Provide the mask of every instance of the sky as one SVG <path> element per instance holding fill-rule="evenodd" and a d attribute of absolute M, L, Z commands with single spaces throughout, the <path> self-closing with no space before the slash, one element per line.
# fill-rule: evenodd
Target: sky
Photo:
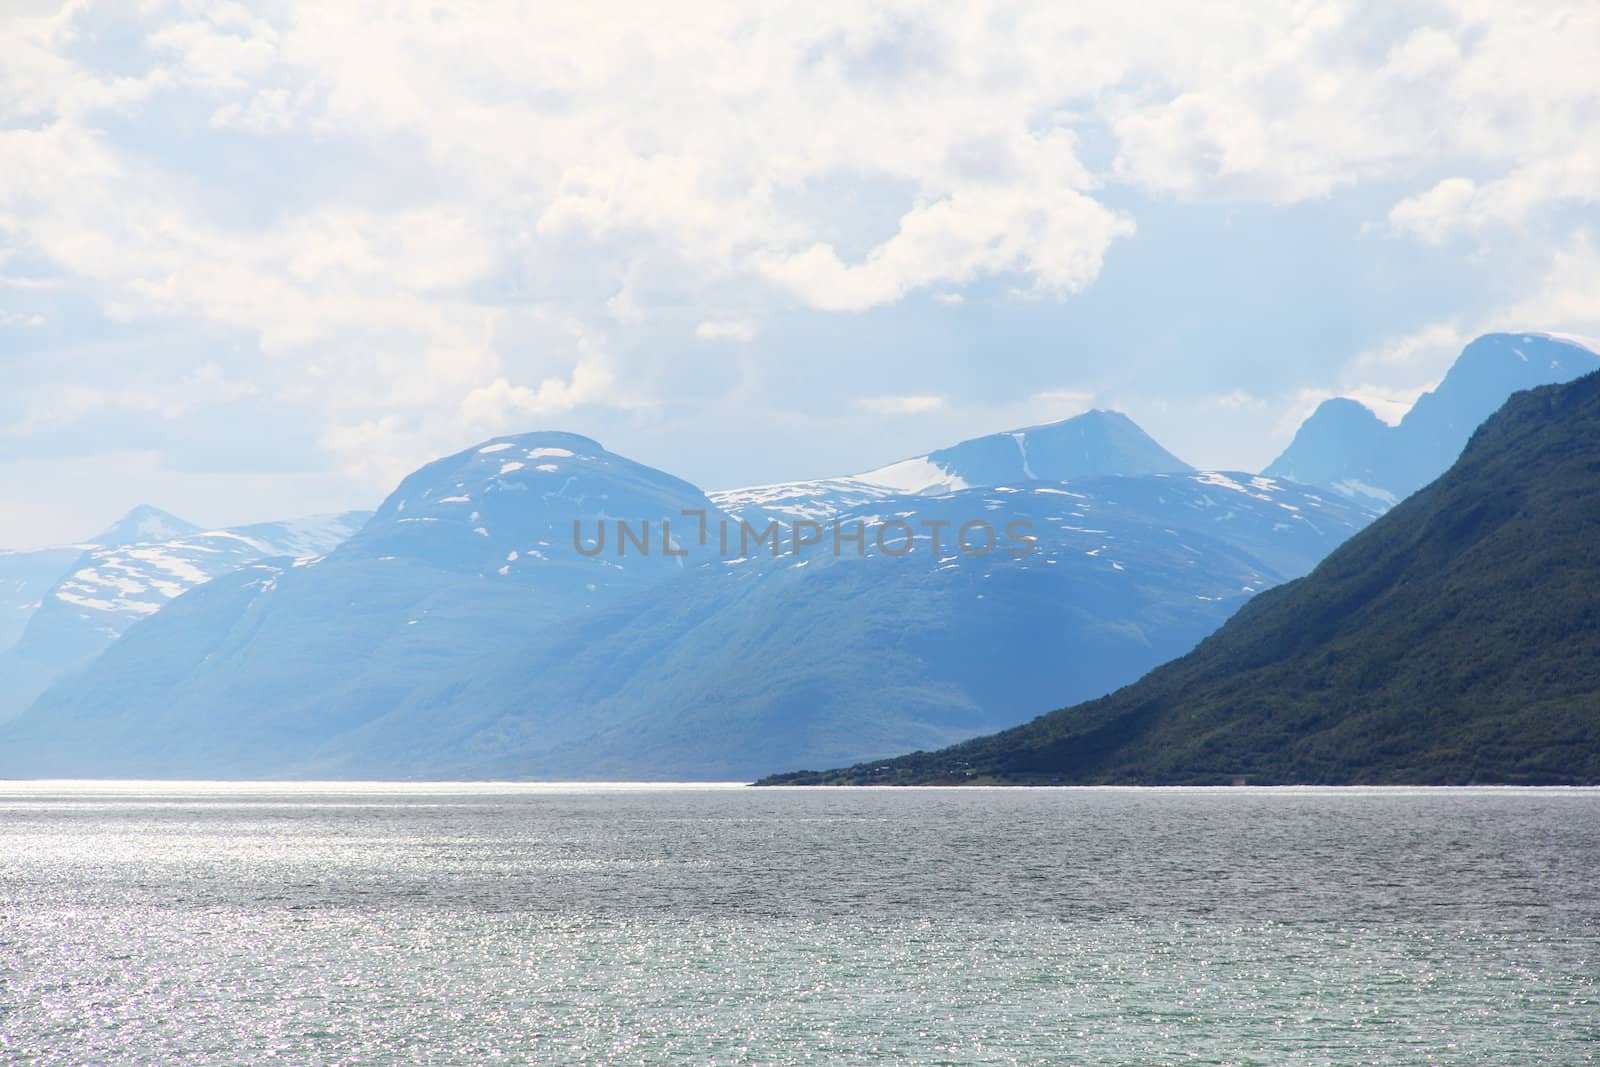
<path fill-rule="evenodd" d="M 530 3 L 331 0 L 5 2 L 0 17 L 0 548 L 78 541 L 145 501 L 211 527 L 374 505 L 415 466 L 498 434 L 562 428 L 712 489 L 863 471 L 972 436 L 1114 407 L 1196 466 L 1253 471 L 1269 463 L 1320 399 L 1354 395 L 1391 420 L 1440 378 L 1467 339 L 1495 328 L 1600 335 L 1600 6 L 1591 2 L 1197 3 Z"/>

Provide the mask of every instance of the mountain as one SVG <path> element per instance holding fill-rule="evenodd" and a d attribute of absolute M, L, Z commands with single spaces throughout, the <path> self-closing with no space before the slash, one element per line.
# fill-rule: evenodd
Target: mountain
<path fill-rule="evenodd" d="M 178 536 L 198 531 L 192 524 L 148 505 L 139 505 L 88 542 L 21 552 L 0 551 L 0 653 L 10 648 L 22 635 L 34 613 L 42 607 L 50 591 L 86 551 Z M 0 706 L 7 699 L 0 695 Z"/>
<path fill-rule="evenodd" d="M 1398 425 L 1390 428 L 1360 403 L 1343 397 L 1326 400 L 1301 427 L 1288 448 L 1262 472 L 1269 476 L 1333 488 L 1345 494 L 1393 504 L 1439 476 L 1452 464 L 1474 430 L 1515 391 L 1570 381 L 1597 368 L 1597 354 L 1576 340 L 1535 333 L 1515 334 L 1491 333 L 1470 342 L 1436 389 L 1422 395 Z"/>
<path fill-rule="evenodd" d="M 850 477 L 778 484 L 714 492 L 709 495 L 732 515 L 816 519 L 829 518 L 895 495 L 930 495 L 981 487 L 1012 486 L 1035 482 L 1061 482 L 1084 478 L 1188 472 L 1195 469 L 1170 453 L 1120 412 L 1095 410 L 1062 421 L 979 437 Z"/>
<path fill-rule="evenodd" d="M 1015 729 L 948 748 L 831 772 L 781 776 L 773 781 L 914 783 L 957 782 L 1215 784 L 1242 777 L 1253 783 L 1453 783 L 1600 784 L 1600 564 L 1600 372 L 1569 383 L 1518 393 L 1477 432 L 1449 472 L 1344 544 L 1306 578 L 1263 593 L 1189 654 L 1104 699 L 1057 711 Z"/>
<path fill-rule="evenodd" d="M 102 547 L 116 547 L 134 544 L 172 541 L 182 537 L 202 532 L 202 528 L 162 510 L 149 505 L 138 505 L 110 527 L 91 539 L 92 544 Z"/>
<path fill-rule="evenodd" d="M 589 612 L 679 574 L 709 550 L 690 542 L 677 557 L 662 552 L 659 518 L 699 509 L 714 521 L 718 513 L 698 488 L 625 459 L 576 434 L 540 433 L 498 439 L 430 464 L 404 479 L 358 534 L 319 560 L 266 559 L 200 587 L 139 624 L 79 675 L 62 680 L 15 723 L 18 742 L 0 757 L 7 767 L 71 767 L 92 775 L 117 766 L 133 773 L 263 773 L 304 757 L 320 738 L 388 710 L 401 699 L 493 648 L 522 655 L 517 645 L 545 626 Z M 613 549 L 590 559 L 574 547 L 574 523 L 635 516 L 652 520 L 652 553 L 619 558 Z"/>
<path fill-rule="evenodd" d="M 67 546 L 30 551 L 0 552 L 0 653 L 11 647 L 21 635 L 51 589 L 69 570 L 84 550 L 85 546 Z"/>
<path fill-rule="evenodd" d="M 1016 722 L 1019 709 L 1101 694 L 1194 645 L 1258 590 L 1303 572 L 1373 515 L 1347 501 L 1262 477 L 1178 471 L 903 494 L 880 485 L 849 499 L 830 481 L 810 495 L 791 485 L 789 506 L 826 519 L 775 525 L 782 552 L 740 543 L 739 515 L 757 532 L 774 518 L 755 501 L 701 491 L 571 434 L 537 433 L 499 439 L 429 465 L 405 479 L 363 530 L 324 559 L 299 566 L 268 559 L 192 591 L 137 625 L 81 673 L 58 683 L 0 737 L 0 773 L 355 777 L 750 778 L 801 759 L 851 759 L 908 745 L 942 744 Z M 618 544 L 616 522 L 650 530 L 651 553 Z M 833 521 L 846 533 L 861 523 L 862 550 L 833 552 Z M 1077 460 L 1044 435 L 1048 471 Z M 964 525 L 971 541 L 992 530 L 994 548 L 969 552 L 956 542 Z M 1017 557 L 1010 523 L 1037 540 Z M 601 552 L 588 555 L 603 521 L 611 532 Z M 679 556 L 660 551 L 666 519 Z M 802 552 L 793 543 L 802 531 L 818 538 Z M 686 512 L 706 513 L 704 539 Z"/>
<path fill-rule="evenodd" d="M 885 486 L 907 493 L 925 493 L 979 486 L 1009 485 L 1035 481 L 1064 481 L 1087 477 L 1167 473 L 1193 470 L 1159 445 L 1125 415 L 1117 412 L 1095 410 L 1064 421 L 981 437 L 856 476 L 857 481 Z"/>
<path fill-rule="evenodd" d="M 1309 485 L 1326 486 L 1352 497 L 1367 498 L 1391 507 L 1403 494 L 1385 486 L 1395 486 L 1399 480 L 1391 469 L 1395 462 L 1392 450 L 1396 432 L 1360 402 L 1346 398 L 1332 398 L 1322 402 L 1298 430 L 1288 449 L 1263 472 L 1269 476 L 1279 477 Z"/>
<path fill-rule="evenodd" d="M 165 604 L 196 586 L 259 559 L 284 556 L 306 557 L 328 552 L 360 528 L 371 515 L 364 511 L 206 532 L 155 508 L 140 507 L 101 534 L 95 545 L 74 547 L 69 561 L 35 603 L 17 639 L 0 654 L 0 722 L 19 713 L 54 680 L 88 663 L 137 621 L 159 611 Z"/>

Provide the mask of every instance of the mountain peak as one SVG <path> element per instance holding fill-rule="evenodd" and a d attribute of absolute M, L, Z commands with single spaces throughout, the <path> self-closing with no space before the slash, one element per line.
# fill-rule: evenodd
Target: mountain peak
<path fill-rule="evenodd" d="M 1325 401 L 1303 425 L 1288 448 L 1262 472 L 1267 475 L 1330 487 L 1349 494 L 1398 501 L 1434 479 L 1454 462 L 1474 430 L 1515 392 L 1545 385 L 1568 382 L 1600 367 L 1596 353 L 1575 339 L 1530 331 L 1484 334 L 1467 345 L 1436 388 L 1422 395 L 1397 426 L 1386 426 L 1359 403 L 1344 397 Z"/>
<path fill-rule="evenodd" d="M 556 430 L 500 436 L 432 462 L 407 476 L 382 504 L 369 524 L 338 551 L 346 558 L 408 558 L 455 570 L 497 577 L 532 576 L 549 570 L 535 564 L 571 545 L 575 520 L 607 518 L 639 523 L 677 517 L 686 510 L 715 511 L 699 487 L 611 452 L 589 437 Z M 658 557 L 636 565 L 647 569 L 663 560 Z"/>
<path fill-rule="evenodd" d="M 1397 497 L 1384 485 L 1387 479 L 1383 470 L 1390 428 L 1366 406 L 1350 398 L 1334 397 L 1323 401 L 1301 426 L 1287 449 L 1262 472 L 1265 476 L 1286 479 L 1304 484 L 1333 486 L 1350 495 L 1375 497 L 1391 505 Z"/>
<path fill-rule="evenodd" d="M 202 528 L 151 505 L 143 504 L 135 507 L 92 539 L 93 544 L 106 548 L 156 541 L 164 541 L 201 532 Z"/>
<path fill-rule="evenodd" d="M 1097 409 L 1064 420 L 982 436 L 856 476 L 857 480 L 915 494 L 947 492 L 975 486 L 1012 485 L 1036 481 L 1063 481 L 1088 477 L 1188 472 L 1194 469 L 1167 451 L 1122 412 Z"/>

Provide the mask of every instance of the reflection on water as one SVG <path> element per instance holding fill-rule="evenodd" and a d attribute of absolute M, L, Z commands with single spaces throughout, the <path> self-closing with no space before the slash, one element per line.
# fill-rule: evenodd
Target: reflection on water
<path fill-rule="evenodd" d="M 482 784 L 0 783 L 0 1061 L 89 1063 L 687 1062 L 864 1063 L 1586 1064 L 1600 1059 L 1600 792 L 1580 790 L 755 790 L 742 787 Z"/>

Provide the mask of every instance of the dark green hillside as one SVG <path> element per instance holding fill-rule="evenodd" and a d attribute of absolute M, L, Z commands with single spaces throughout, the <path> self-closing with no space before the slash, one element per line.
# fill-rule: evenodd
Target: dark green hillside
<path fill-rule="evenodd" d="M 1453 468 L 1341 547 L 1308 577 L 1261 594 L 1194 651 L 1106 698 L 1047 714 L 1023 726 L 948 748 L 829 772 L 804 772 L 767 779 L 768 783 L 1227 783 L 1240 776 L 1252 783 L 1600 783 L 1600 373 L 1516 395 L 1476 433 Z"/>

